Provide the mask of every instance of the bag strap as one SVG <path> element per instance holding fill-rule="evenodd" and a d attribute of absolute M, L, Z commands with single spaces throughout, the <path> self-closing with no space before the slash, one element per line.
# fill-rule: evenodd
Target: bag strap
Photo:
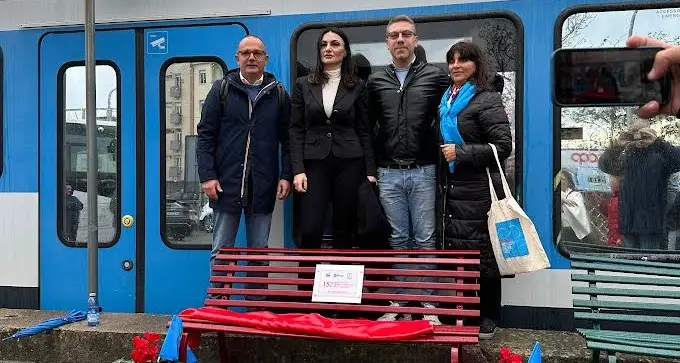
<path fill-rule="evenodd" d="M 492 150 L 499 170 L 499 174 L 500 174 L 504 192 L 506 197 L 507 198 L 512 196 L 511 192 L 503 171 L 498 155 L 497 150 L 495 144 L 489 143 Z M 497 202 L 498 198 L 494 187 L 488 166 L 486 169 L 487 173 L 492 202 Z"/>

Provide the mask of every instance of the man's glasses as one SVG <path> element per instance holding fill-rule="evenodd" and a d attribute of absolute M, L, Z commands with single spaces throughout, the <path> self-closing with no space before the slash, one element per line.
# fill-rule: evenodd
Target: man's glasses
<path fill-rule="evenodd" d="M 254 58 L 259 59 L 260 59 L 266 55 L 265 51 L 255 50 L 253 51 L 238 51 L 238 55 L 243 58 L 249 58 L 251 55 L 252 54 Z"/>
<path fill-rule="evenodd" d="M 387 35 L 388 38 L 394 40 L 398 39 L 400 35 L 405 39 L 408 39 L 416 35 L 414 34 L 416 33 L 406 30 L 408 31 L 397 31 L 389 32 Z"/>

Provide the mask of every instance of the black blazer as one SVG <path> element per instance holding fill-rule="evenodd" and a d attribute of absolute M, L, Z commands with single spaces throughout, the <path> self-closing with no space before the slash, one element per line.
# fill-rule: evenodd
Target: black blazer
<path fill-rule="evenodd" d="M 366 86 L 363 80 L 359 79 L 354 87 L 348 88 L 341 80 L 337 91 L 333 111 L 330 117 L 326 115 L 323 104 L 322 88 L 321 84 L 313 84 L 308 81 L 308 76 L 297 78 L 292 97 L 291 120 L 289 128 L 290 148 L 293 176 L 305 172 L 304 160 L 320 160 L 326 158 L 332 150 L 334 156 L 341 158 L 348 158 L 365 157 L 367 176 L 375 176 L 376 172 L 368 114 Z"/>

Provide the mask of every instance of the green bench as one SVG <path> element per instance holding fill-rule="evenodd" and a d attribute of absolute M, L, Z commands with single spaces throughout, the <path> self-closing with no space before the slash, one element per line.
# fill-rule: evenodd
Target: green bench
<path fill-rule="evenodd" d="M 657 357 L 680 358 L 680 303 L 680 262 L 655 262 L 639 259 L 615 258 L 572 254 L 570 258 L 572 271 L 571 280 L 578 283 L 585 282 L 588 286 L 572 286 L 573 295 L 588 295 L 585 299 L 574 296 L 573 304 L 575 321 L 578 327 L 585 322 L 589 329 L 577 328 L 578 332 L 585 338 L 588 349 L 592 349 L 592 362 L 599 362 L 601 351 L 607 352 L 610 363 L 616 363 L 616 353 L 626 353 Z M 656 333 L 632 331 L 637 330 L 648 330 Z M 669 333 L 659 333 L 660 329 Z"/>

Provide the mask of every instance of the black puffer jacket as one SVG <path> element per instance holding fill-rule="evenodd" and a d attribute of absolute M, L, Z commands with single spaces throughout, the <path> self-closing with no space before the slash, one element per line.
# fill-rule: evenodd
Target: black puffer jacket
<path fill-rule="evenodd" d="M 458 129 L 464 141 L 464 145 L 456 145 L 456 168 L 453 174 L 449 173 L 448 164 L 441 156 L 438 171 L 439 188 L 440 234 L 444 249 L 479 249 L 481 253 L 481 272 L 483 278 L 494 278 L 500 276 L 488 233 L 487 218 L 491 203 L 486 167 L 489 167 L 499 200 L 504 197 L 499 171 L 491 148 L 487 143 L 493 143 L 496 147 L 502 164 L 512 151 L 512 137 L 508 119 L 499 93 L 490 91 L 479 91 L 472 99 L 466 108 L 458 115 Z"/>
<path fill-rule="evenodd" d="M 376 136 L 374 143 L 376 161 L 378 166 L 386 166 L 402 163 L 435 164 L 438 156 L 437 141 L 437 133 L 433 126 L 434 121 L 437 116 L 437 108 L 443 94 L 448 86 L 449 78 L 442 68 L 434 65 L 416 60 L 411 66 L 402 87 L 396 75 L 394 65 L 389 65 L 384 70 L 373 73 L 368 80 L 369 104 L 371 119 L 376 121 L 377 125 Z"/>

